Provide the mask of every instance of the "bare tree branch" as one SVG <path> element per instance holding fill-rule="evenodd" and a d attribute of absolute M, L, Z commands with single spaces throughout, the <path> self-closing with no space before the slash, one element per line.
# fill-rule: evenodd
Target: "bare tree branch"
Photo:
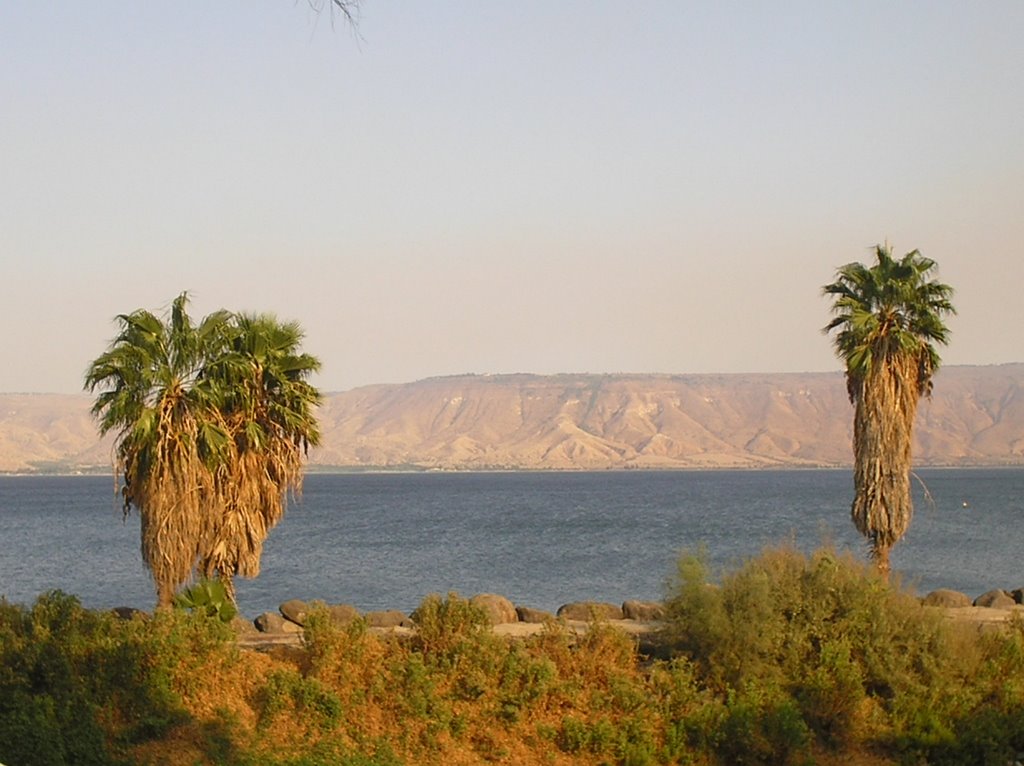
<path fill-rule="evenodd" d="M 322 12 L 326 6 L 330 10 L 332 23 L 333 24 L 336 13 L 340 13 L 345 20 L 354 28 L 358 26 L 360 0 L 307 0 L 309 7 L 318 14 Z"/>

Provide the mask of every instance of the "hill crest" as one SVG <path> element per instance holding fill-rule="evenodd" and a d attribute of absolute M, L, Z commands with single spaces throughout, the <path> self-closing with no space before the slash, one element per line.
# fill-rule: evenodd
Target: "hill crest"
<path fill-rule="evenodd" d="M 841 372 L 827 373 L 718 374 L 657 374 L 461 375 L 431 378 L 412 383 L 371 385 L 326 395 L 320 411 L 322 445 L 310 453 L 310 468 L 409 468 L 464 470 L 507 469 L 713 468 L 844 466 L 851 462 L 852 411 Z M 992 366 L 951 366 L 940 369 L 932 399 L 921 401 L 915 433 L 915 465 L 1024 465 L 1024 363 Z M 86 395 L 0 394 L 0 472 L 101 470 L 109 467 L 112 439 L 99 440 Z"/>

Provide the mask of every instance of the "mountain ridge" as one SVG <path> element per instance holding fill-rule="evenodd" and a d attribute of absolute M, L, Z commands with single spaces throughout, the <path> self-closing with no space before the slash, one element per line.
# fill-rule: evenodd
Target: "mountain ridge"
<path fill-rule="evenodd" d="M 322 445 L 309 453 L 310 469 L 430 469 L 443 470 L 544 469 L 837 467 L 851 464 L 852 411 L 841 372 L 796 373 L 609 374 L 571 373 L 544 375 L 524 373 L 443 376 L 402 384 L 374 384 L 325 395 L 319 412 Z M 933 398 L 920 403 L 913 451 L 916 465 L 1024 465 L 1024 363 L 983 366 L 948 366 L 938 372 Z M 87 394 L 0 394 L 0 472 L 57 472 L 110 470 L 112 438 L 99 439 Z"/>

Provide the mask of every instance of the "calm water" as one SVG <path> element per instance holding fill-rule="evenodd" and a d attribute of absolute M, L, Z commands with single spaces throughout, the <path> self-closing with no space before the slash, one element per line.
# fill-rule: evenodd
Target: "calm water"
<path fill-rule="evenodd" d="M 351 603 L 364 610 L 390 608 L 412 610 L 428 592 L 501 592 L 515 602 L 549 610 L 574 599 L 660 598 L 679 551 L 704 544 L 715 567 L 729 566 L 775 542 L 791 539 L 807 550 L 826 540 L 862 555 L 866 547 L 847 518 L 853 480 L 849 471 L 772 471 L 309 475 L 302 503 L 294 503 L 266 543 L 260 578 L 239 581 L 240 608 L 251 617 L 291 597 Z M 110 477 L 24 477 L 0 476 L 0 593 L 12 601 L 30 603 L 41 592 L 56 588 L 78 595 L 87 607 L 104 608 L 124 604 L 151 608 L 155 595 L 138 553 L 139 524 L 136 516 L 123 523 Z M 920 470 L 933 502 L 926 501 L 918 487 L 915 518 L 909 534 L 893 553 L 894 568 L 921 593 L 945 586 L 976 595 L 993 587 L 1015 588 L 1024 585 L 1020 554 L 1024 540 L 1024 469 Z"/>

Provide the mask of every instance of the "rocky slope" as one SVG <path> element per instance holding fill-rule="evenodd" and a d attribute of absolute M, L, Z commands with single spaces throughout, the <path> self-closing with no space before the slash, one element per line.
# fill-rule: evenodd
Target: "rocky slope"
<path fill-rule="evenodd" d="M 536 469 L 692 468 L 844 465 L 850 462 L 852 408 L 840 373 L 798 373 L 790 374 L 676 375 L 529 375 L 461 376 L 430 379 L 408 384 L 369 386 L 327 396 L 320 413 L 324 444 L 310 455 L 311 465 L 327 467 L 525 468 Z M 1024 363 L 982 367 L 947 367 L 940 370 L 932 400 L 922 402 L 916 433 L 915 462 L 924 465 L 1024 465 Z M 109 465 L 110 440 L 100 441 L 90 418 L 88 397 L 51 395 L 0 395 L 0 471 L 89 469 Z"/>

